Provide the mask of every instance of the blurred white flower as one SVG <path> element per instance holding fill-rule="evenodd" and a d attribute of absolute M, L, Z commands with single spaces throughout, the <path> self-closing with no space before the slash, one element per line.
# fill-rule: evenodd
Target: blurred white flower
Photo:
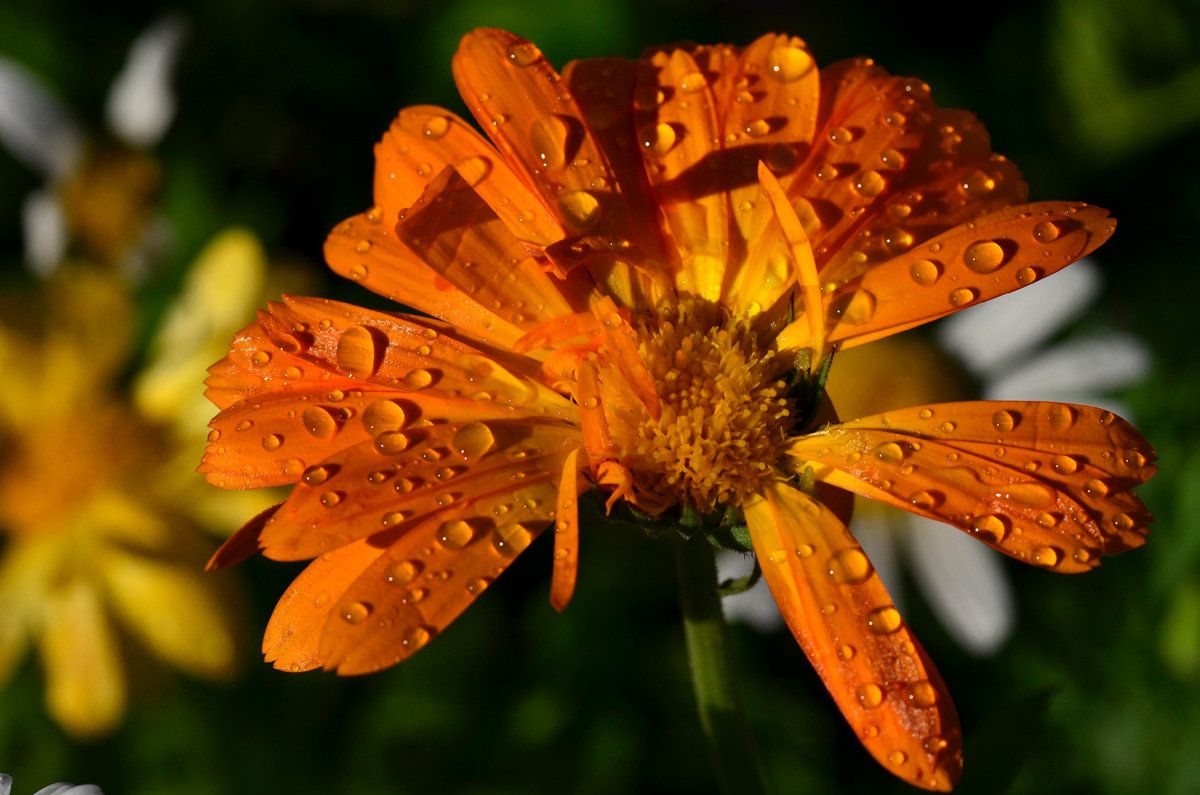
<path fill-rule="evenodd" d="M 34 795 L 103 795 L 103 791 L 98 786 L 90 784 L 84 785 L 75 785 L 64 782 L 60 782 L 45 787 L 37 791 Z M 6 774 L 0 773 L 0 795 L 11 795 L 12 777 Z"/>
<path fill-rule="evenodd" d="M 96 155 L 80 125 L 45 83 L 22 64 L 0 54 L 0 143 L 45 180 L 45 186 L 33 192 L 23 203 L 21 217 L 25 240 L 25 260 L 31 271 L 44 276 L 57 268 L 68 248 L 73 225 L 68 192 L 86 177 L 90 166 L 107 177 L 128 180 L 135 200 L 145 189 L 145 169 L 115 168 Z M 183 18 L 170 13 L 153 24 L 134 41 L 127 61 L 110 88 L 106 104 L 106 122 L 113 137 L 134 151 L 145 151 L 158 143 L 175 115 L 176 102 L 168 84 L 187 28 Z M 161 227 L 153 218 L 136 223 L 132 241 L 119 239 L 117 253 L 128 270 L 135 270 L 144 250 L 159 234 Z M 90 203 L 112 205 L 111 195 Z"/>
<path fill-rule="evenodd" d="M 1104 392 L 1134 385 L 1148 373 L 1152 362 L 1148 348 L 1133 336 L 1117 332 L 1097 333 L 1049 345 L 1051 339 L 1081 316 L 1102 292 L 1102 274 L 1092 261 L 1083 260 L 1049 278 L 941 321 L 934 330 L 938 344 L 980 381 L 983 399 L 1038 399 L 1098 405 L 1128 418 L 1129 410 Z M 980 657 L 994 653 L 1011 633 L 1015 619 L 1015 600 L 1001 564 L 1001 555 L 953 527 L 905 512 L 859 501 L 851 527 L 897 605 L 902 605 L 900 561 L 908 563 L 915 585 L 952 637 L 967 651 Z M 936 352 L 916 338 L 890 338 L 841 354 L 835 360 L 830 392 L 836 406 L 856 403 L 848 415 L 861 416 L 907 405 L 958 399 L 962 384 L 946 377 L 947 368 L 934 359 Z M 782 620 L 766 588 L 761 585 L 724 600 L 726 616 L 767 632 L 783 626 Z M 753 567 L 753 559 L 727 551 L 717 558 L 722 579 L 745 576 Z M 848 383 L 858 394 L 834 394 Z"/>

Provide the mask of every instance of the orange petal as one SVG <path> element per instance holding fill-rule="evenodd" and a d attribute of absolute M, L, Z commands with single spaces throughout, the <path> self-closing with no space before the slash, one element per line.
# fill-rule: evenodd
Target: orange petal
<path fill-rule="evenodd" d="M 324 255 L 332 270 L 397 303 L 406 305 L 452 324 L 484 341 L 507 348 L 521 335 L 520 329 L 476 302 L 438 274 L 397 238 L 393 226 L 382 224 L 382 214 L 372 211 L 351 217 L 337 226 L 325 240 Z"/>
<path fill-rule="evenodd" d="M 919 80 L 891 76 L 865 58 L 827 66 L 821 73 L 821 106 L 819 126 L 810 154 L 789 189 L 815 248 L 824 281 L 837 285 L 849 280 L 875 264 L 926 242 L 929 238 L 976 217 L 1026 200 L 1027 189 L 1012 163 L 992 153 L 985 128 L 966 111 L 936 109 L 927 86 Z"/>
<path fill-rule="evenodd" d="M 777 483 L 744 504 L 744 514 L 765 579 L 788 626 L 864 746 L 887 770 L 916 786 L 946 792 L 957 782 L 961 771 L 961 736 L 956 712 L 937 671 L 900 616 L 865 554 L 835 515 L 820 502 L 785 484 Z"/>
<path fill-rule="evenodd" d="M 606 297 L 593 306 L 593 311 L 600 320 L 600 326 L 605 342 L 604 354 L 611 359 L 632 393 L 653 419 L 657 420 L 661 415 L 662 407 L 656 384 L 639 351 L 633 330 L 629 322 L 617 309 L 611 298 Z"/>
<path fill-rule="evenodd" d="M 1099 564 L 1098 556 L 1120 552 L 1143 544 L 1149 513 L 1130 489 L 1153 475 L 1154 452 L 1129 424 L 1103 409 L 1055 403 L 980 401 L 916 407 L 851 421 L 798 439 L 788 451 L 804 466 L 812 466 L 818 479 L 917 514 L 954 524 L 1008 555 L 1060 572 L 1085 572 Z"/>
<path fill-rule="evenodd" d="M 561 611 L 566 608 L 574 591 L 577 577 L 579 534 L 578 520 L 577 491 L 579 477 L 577 463 L 579 451 L 577 447 L 569 453 L 564 462 L 558 490 L 554 542 L 554 558 L 550 600 L 554 609 Z"/>
<path fill-rule="evenodd" d="M 491 518 L 493 508 L 504 514 L 513 489 L 536 480 L 553 480 L 560 472 L 566 455 L 581 443 L 578 427 L 520 419 L 413 427 L 389 432 L 333 455 L 311 468 L 262 532 L 258 541 L 266 556 L 286 561 L 318 556 L 350 542 L 394 528 L 404 530 L 465 502 L 476 506 L 480 516 Z"/>
<path fill-rule="evenodd" d="M 553 318 L 571 314 L 575 310 L 561 293 L 562 282 L 550 277 L 496 214 L 456 171 L 448 169 L 430 184 L 420 203 L 411 208 L 395 229 L 400 240 L 448 284 L 523 331 Z"/>
<path fill-rule="evenodd" d="M 333 594 L 336 603 L 324 625 L 319 644 L 319 657 L 327 669 L 336 668 L 339 674 L 363 674 L 395 664 L 413 654 L 448 626 L 509 564 L 539 534 L 554 515 L 556 486 L 552 475 L 534 482 L 508 483 L 505 499 L 450 506 L 395 533 L 384 533 L 364 543 L 375 548 L 385 547 L 340 594 Z"/>
<path fill-rule="evenodd" d="M 364 539 L 333 551 L 313 561 L 288 587 L 275 607 L 264 634 L 262 649 L 265 659 L 278 669 L 296 672 L 322 667 L 324 660 L 319 648 L 321 635 L 337 601 L 351 585 L 384 551 Z"/>
<path fill-rule="evenodd" d="M 634 208 L 625 204 L 622 188 L 592 130 L 566 84 L 534 44 L 503 30 L 481 28 L 464 36 L 452 64 L 455 80 L 465 101 L 494 143 L 541 200 L 541 206 L 524 208 L 529 215 L 548 214 L 570 236 L 594 235 L 630 241 L 629 212 Z M 605 124 L 608 116 L 593 104 L 590 116 Z M 616 114 L 610 122 L 616 124 L 622 119 Z M 635 184 L 630 187 L 635 196 L 640 187 Z"/>
<path fill-rule="evenodd" d="M 827 340 L 851 347 L 925 323 L 972 305 L 1007 293 L 1053 273 L 1092 251 L 1110 237 L 1116 224 L 1103 209 L 1071 202 L 1044 202 L 1003 209 L 935 237 L 926 245 L 890 259 L 826 295 L 827 314 L 832 325 Z M 784 347 L 806 347 L 809 331 L 797 321 L 780 333 L 779 344 Z"/>
<path fill-rule="evenodd" d="M 799 284 L 802 296 L 803 313 L 809 332 L 812 353 L 810 367 L 813 372 L 820 368 L 825 349 L 825 309 L 812 248 L 801 223 L 788 203 L 781 186 L 764 163 L 760 163 L 758 169 L 762 189 L 774 214 L 774 219 L 781 236 L 785 240 L 795 272 L 794 278 Z"/>
<path fill-rule="evenodd" d="M 563 234 L 558 224 L 545 214 L 527 215 L 520 209 L 536 206 L 537 199 L 495 149 L 468 123 L 446 109 L 430 106 L 417 106 L 403 109 L 375 149 L 375 201 L 382 213 L 384 226 L 391 230 L 398 220 L 400 212 L 416 204 L 427 186 L 450 165 L 495 212 L 508 228 L 522 240 L 540 246 L 546 246 L 560 239 Z"/>
<path fill-rule="evenodd" d="M 283 504 L 279 503 L 261 512 L 240 528 L 226 540 L 210 559 L 205 567 L 206 571 L 229 567 L 248 559 L 260 551 L 259 538 L 263 529 Z"/>

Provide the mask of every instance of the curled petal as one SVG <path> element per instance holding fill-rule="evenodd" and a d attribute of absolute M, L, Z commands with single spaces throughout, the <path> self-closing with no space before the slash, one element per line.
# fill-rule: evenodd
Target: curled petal
<path fill-rule="evenodd" d="M 799 468 L 809 467 L 825 482 L 917 514 L 953 524 L 1011 556 L 1058 572 L 1084 572 L 1100 564 L 1097 556 L 1117 553 L 1142 545 L 1150 513 L 1130 490 L 1154 474 L 1154 451 L 1127 422 L 1100 408 L 1035 402 L 978 401 L 917 407 L 850 421 L 796 440 L 789 450 Z"/>
<path fill-rule="evenodd" d="M 956 711 L 935 668 L 899 614 L 866 556 L 841 522 L 820 501 L 779 482 L 744 504 L 745 517 L 765 579 L 787 624 L 864 746 L 890 772 L 924 789 L 948 791 L 957 781 L 961 771 L 961 737 Z"/>

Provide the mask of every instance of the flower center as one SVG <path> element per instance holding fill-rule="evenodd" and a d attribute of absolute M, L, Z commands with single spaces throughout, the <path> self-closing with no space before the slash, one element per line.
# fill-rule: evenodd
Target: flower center
<path fill-rule="evenodd" d="M 639 351 L 656 385 L 663 407 L 658 420 L 646 416 L 635 429 L 631 468 L 641 487 L 709 514 L 718 504 L 736 502 L 760 490 L 774 474 L 796 412 L 785 381 L 780 378 L 791 366 L 770 347 L 762 346 L 756 333 L 742 320 L 729 318 L 720 304 L 687 299 L 639 326 Z"/>

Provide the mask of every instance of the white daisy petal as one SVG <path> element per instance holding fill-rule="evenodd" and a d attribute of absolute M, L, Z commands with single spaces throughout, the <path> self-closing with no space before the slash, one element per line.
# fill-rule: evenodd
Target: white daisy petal
<path fill-rule="evenodd" d="M 1041 281 L 946 318 L 935 327 L 936 337 L 944 349 L 960 358 L 966 367 L 978 377 L 992 377 L 1014 358 L 1045 341 L 1079 317 L 1098 296 L 1102 286 L 1102 276 L 1098 267 L 1086 258 Z"/>
<path fill-rule="evenodd" d="M 1015 620 L 1014 596 L 1000 564 L 1000 555 L 956 528 L 918 516 L 908 515 L 909 528 L 905 545 L 916 583 L 928 603 L 951 635 L 969 652 L 981 656 L 993 654 L 1011 633 Z"/>
<path fill-rule="evenodd" d="M 178 15 L 168 15 L 143 32 L 132 45 L 127 61 L 114 81 L 107 98 L 105 112 L 108 125 L 117 136 L 135 147 L 149 148 L 159 141 L 172 121 L 176 111 L 176 100 L 170 85 L 171 74 L 180 52 L 187 25 Z"/>
<path fill-rule="evenodd" d="M 24 200 L 21 210 L 21 217 L 25 247 L 25 260 L 29 269 L 39 276 L 46 277 L 61 264 L 68 245 L 68 232 L 66 219 L 60 204 L 48 191 L 35 191 Z"/>
<path fill-rule="evenodd" d="M 783 619 L 768 588 L 761 581 L 743 593 L 724 597 L 722 602 L 725 618 L 729 621 L 740 621 L 763 633 L 778 631 L 783 625 Z M 729 550 L 721 550 L 717 555 L 718 580 L 723 581 L 747 576 L 753 571 L 754 559 L 752 555 L 742 554 Z"/>
<path fill-rule="evenodd" d="M 0 773 L 0 795 L 10 795 L 12 780 L 11 776 L 6 774 Z"/>
<path fill-rule="evenodd" d="M 852 534 L 860 544 L 898 609 L 903 613 L 902 582 L 895 541 L 897 534 L 905 532 L 907 528 L 897 525 L 897 521 L 903 521 L 904 514 L 890 510 L 880 510 L 873 506 L 855 512 L 850 528 Z"/>
<path fill-rule="evenodd" d="M 76 785 L 63 782 L 50 785 L 37 791 L 34 795 L 103 795 L 102 789 L 94 784 Z M 4 795 L 1 791 L 0 795 Z"/>
<path fill-rule="evenodd" d="M 1103 336 L 1067 341 L 1041 354 L 986 386 L 984 397 L 988 399 L 1023 399 L 1032 396 L 1040 398 L 1055 393 L 1081 394 L 1110 391 L 1132 385 L 1146 376 L 1151 366 L 1151 355 L 1146 345 L 1130 335 L 1114 333 Z"/>
<path fill-rule="evenodd" d="M 19 159 L 48 179 L 59 178 L 72 171 L 76 166 L 82 151 L 82 135 L 63 106 L 40 79 L 16 61 L 0 55 L 0 141 Z"/>

